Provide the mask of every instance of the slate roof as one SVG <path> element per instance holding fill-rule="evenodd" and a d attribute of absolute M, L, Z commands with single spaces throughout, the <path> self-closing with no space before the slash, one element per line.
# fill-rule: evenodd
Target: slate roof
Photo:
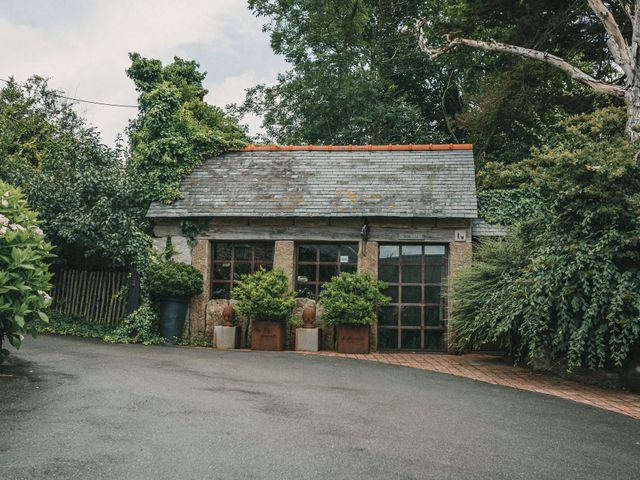
<path fill-rule="evenodd" d="M 181 188 L 184 198 L 169 205 L 154 203 L 150 206 L 147 217 L 189 217 L 212 216 L 257 217 L 345 217 L 354 216 L 407 217 L 476 218 L 477 214 L 473 153 L 470 145 L 444 145 L 394 146 L 297 147 L 250 147 L 207 160 L 184 179 Z"/>
<path fill-rule="evenodd" d="M 505 236 L 507 232 L 507 228 L 499 225 L 487 223 L 484 219 L 472 219 L 472 236 L 479 237 L 500 237 Z"/>

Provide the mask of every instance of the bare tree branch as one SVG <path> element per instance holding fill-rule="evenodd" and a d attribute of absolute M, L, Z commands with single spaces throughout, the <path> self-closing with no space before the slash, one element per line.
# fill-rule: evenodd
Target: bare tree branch
<path fill-rule="evenodd" d="M 453 50 L 460 46 L 467 46 L 484 50 L 512 54 L 525 58 L 540 61 L 549 64 L 562 71 L 572 78 L 590 87 L 595 91 L 624 99 L 625 89 L 619 86 L 600 81 L 572 65 L 563 59 L 549 53 L 494 41 L 483 41 L 457 37 L 455 38 L 447 37 L 447 45 L 440 48 L 431 48 L 427 46 L 423 31 L 424 19 L 418 19 L 416 23 L 419 48 L 432 59 L 436 58 Z"/>
<path fill-rule="evenodd" d="M 590 7 L 596 14 L 599 18 L 609 36 L 607 40 L 607 44 L 614 60 L 623 71 L 627 77 L 629 82 L 633 76 L 633 64 L 629 47 L 613 15 L 605 5 L 602 0 L 587 0 Z"/>

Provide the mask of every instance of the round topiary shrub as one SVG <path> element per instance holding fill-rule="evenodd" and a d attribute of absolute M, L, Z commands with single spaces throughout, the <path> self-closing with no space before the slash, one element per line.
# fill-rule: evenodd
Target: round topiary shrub
<path fill-rule="evenodd" d="M 290 319 L 295 302 L 295 293 L 289 290 L 287 277 L 282 270 L 275 270 L 269 271 L 261 268 L 253 274 L 242 275 L 232 292 L 232 299 L 239 301 L 235 308 L 240 314 L 257 321 L 272 322 L 284 322 Z"/>
<path fill-rule="evenodd" d="M 49 289 L 51 277 L 46 260 L 51 257 L 51 245 L 45 241 L 42 230 L 38 226 L 36 213 L 27 208 L 26 200 L 20 190 L 0 181 L 0 347 L 5 338 L 17 349 L 20 345 L 24 334 L 29 333 L 36 336 L 37 319 L 47 322 L 48 318 L 44 312 L 51 302 L 51 297 L 46 293 Z M 0 362 L 10 353 L 7 349 L 0 349 Z"/>
<path fill-rule="evenodd" d="M 160 261 L 151 265 L 147 273 L 147 282 L 150 294 L 154 297 L 160 299 L 170 297 L 185 297 L 190 298 L 203 292 L 203 277 L 201 272 L 193 266 L 188 264 L 170 261 Z"/>
<path fill-rule="evenodd" d="M 324 284 L 320 297 L 320 302 L 322 306 L 322 319 L 326 325 L 371 325 L 376 319 L 376 307 L 387 303 L 391 300 L 381 293 L 387 286 L 384 282 L 373 280 L 367 274 L 347 273 L 342 273 Z"/>

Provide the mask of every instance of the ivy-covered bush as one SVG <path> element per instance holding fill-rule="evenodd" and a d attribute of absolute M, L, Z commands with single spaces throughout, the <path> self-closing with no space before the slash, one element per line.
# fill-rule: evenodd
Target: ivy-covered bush
<path fill-rule="evenodd" d="M 139 308 L 124 318 L 113 332 L 104 336 L 104 341 L 112 343 L 141 343 L 145 345 L 164 343 L 164 338 L 160 336 L 158 315 L 149 302 L 142 304 Z"/>
<path fill-rule="evenodd" d="M 295 302 L 295 293 L 289 290 L 287 277 L 282 270 L 276 270 L 266 271 L 263 267 L 253 274 L 242 275 L 232 291 L 232 298 L 238 301 L 234 308 L 238 313 L 256 321 L 269 321 L 284 322 L 290 320 Z"/>
<path fill-rule="evenodd" d="M 381 293 L 387 286 L 384 282 L 373 280 L 367 274 L 347 273 L 342 273 L 324 284 L 320 297 L 322 308 L 321 316 L 325 324 L 330 325 L 350 324 L 357 325 L 371 325 L 376 319 L 376 307 L 387 303 L 391 300 Z"/>
<path fill-rule="evenodd" d="M 202 293 L 203 289 L 203 277 L 201 272 L 193 266 L 184 263 L 171 261 L 158 261 L 151 264 L 148 269 L 146 277 L 150 294 L 156 299 L 171 297 L 191 297 Z"/>
<path fill-rule="evenodd" d="M 10 352 L 1 348 L 5 337 L 17 350 L 21 345 L 23 334 L 30 333 L 35 336 L 37 332 L 36 327 L 37 320 L 49 321 L 44 311 L 51 302 L 51 297 L 46 293 L 49 289 L 51 276 L 46 261 L 51 256 L 50 251 L 52 247 L 44 239 L 42 230 L 38 227 L 36 214 L 28 208 L 22 192 L 0 180 L 0 363 Z"/>
<path fill-rule="evenodd" d="M 478 347 L 487 342 L 496 342 L 510 348 L 513 355 L 522 361 L 542 363 L 565 359 L 569 368 L 584 366 L 595 368 L 623 365 L 640 340 L 640 164 L 637 153 L 640 147 L 627 141 L 624 136 L 624 111 L 609 107 L 592 115 L 573 118 L 564 124 L 564 132 L 549 146 L 536 152 L 530 162 L 546 165 L 535 180 L 543 205 L 537 215 L 521 224 L 515 233 L 501 243 L 488 243 L 480 248 L 478 261 L 454 283 L 454 325 L 459 349 Z"/>

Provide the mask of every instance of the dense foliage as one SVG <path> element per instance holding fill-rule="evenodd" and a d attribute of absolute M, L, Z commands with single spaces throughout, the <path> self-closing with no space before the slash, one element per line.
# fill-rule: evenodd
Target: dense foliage
<path fill-rule="evenodd" d="M 202 293 L 203 287 L 203 275 L 198 269 L 191 265 L 179 262 L 169 260 L 154 262 L 149 266 L 146 277 L 147 285 L 150 293 L 154 298 L 159 299 L 169 297 L 185 297 L 189 298 L 195 295 Z"/>
<path fill-rule="evenodd" d="M 127 174 L 122 150 L 109 148 L 102 144 L 98 133 L 73 111 L 72 106 L 58 96 L 58 92 L 49 89 L 45 80 L 34 76 L 23 85 L 12 82 L 0 89 L 0 178 L 21 187 L 26 194 L 30 207 L 38 211 L 48 240 L 56 247 L 55 251 L 61 261 L 74 262 L 74 266 L 87 263 L 105 268 L 139 263 L 150 243 L 144 218 L 146 206 L 139 201 L 137 178 Z"/>
<path fill-rule="evenodd" d="M 47 293 L 51 277 L 47 262 L 51 256 L 51 245 L 45 241 L 42 230 L 38 226 L 36 214 L 28 208 L 22 192 L 0 180 L 0 362 L 9 354 L 8 350 L 1 348 L 5 337 L 15 349 L 20 348 L 23 335 L 29 333 L 36 335 L 36 324 L 38 320 L 47 321 L 46 309 L 52 300 Z"/>
<path fill-rule="evenodd" d="M 147 302 L 142 304 L 139 308 L 124 318 L 116 328 L 110 333 L 103 337 L 104 341 L 112 343 L 141 343 L 145 345 L 164 343 L 164 338 L 160 336 L 158 315 L 150 303 Z"/>
<path fill-rule="evenodd" d="M 418 48 L 413 29 L 416 16 L 429 18 L 428 43 L 439 46 L 445 33 L 453 32 L 474 38 L 498 40 L 552 52 L 575 62 L 598 78 L 608 78 L 616 73 L 607 58 L 607 46 L 599 21 L 585 5 L 571 0 L 534 0 L 527 2 L 504 0 L 399 0 L 384 2 L 367 0 L 250 0 L 249 4 L 254 13 L 265 20 L 265 28 L 271 35 L 272 48 L 290 63 L 292 69 L 280 75 L 276 85 L 251 88 L 240 113 L 253 112 L 263 116 L 267 140 L 284 144 L 339 144 L 472 142 L 479 165 L 488 162 L 511 163 L 526 158 L 532 145 L 543 143 L 552 127 L 568 115 L 590 111 L 603 100 L 550 67 L 506 55 L 493 55 L 463 48 L 437 61 L 429 60 Z"/>
<path fill-rule="evenodd" d="M 54 310 L 48 312 L 49 322 L 38 322 L 37 327 L 38 333 L 51 334 L 67 335 L 86 338 L 97 338 L 101 339 L 113 332 L 115 326 L 91 322 L 81 317 L 63 314 Z"/>
<path fill-rule="evenodd" d="M 139 94 L 139 115 L 129 126 L 131 158 L 129 167 L 132 173 L 142 181 L 140 194 L 147 202 L 158 201 L 169 203 L 182 197 L 179 189 L 181 180 L 206 158 L 216 156 L 227 150 L 238 148 L 248 143 L 248 139 L 235 120 L 227 116 L 217 107 L 204 103 L 203 98 L 207 93 L 202 84 L 206 74 L 199 71 L 199 64 L 176 57 L 173 63 L 165 66 L 158 60 L 145 58 L 134 52 L 130 56 L 132 62 L 127 74 L 133 81 Z"/>
<path fill-rule="evenodd" d="M 321 317 L 325 325 L 339 325 L 343 324 L 364 325 L 371 325 L 376 320 L 376 308 L 389 302 L 391 300 L 380 292 L 386 288 L 384 282 L 373 280 L 366 274 L 348 273 L 342 273 L 323 285 L 320 300 L 322 306 Z"/>
<path fill-rule="evenodd" d="M 282 270 L 273 270 L 267 271 L 261 268 L 253 274 L 242 275 L 234 287 L 232 293 L 232 298 L 239 302 L 233 307 L 238 313 L 256 321 L 269 321 L 284 322 L 290 319 L 295 302 L 295 293 L 289 290 L 287 277 Z"/>
<path fill-rule="evenodd" d="M 549 147 L 536 151 L 528 163 L 546 166 L 535 180 L 544 207 L 532 218 L 522 223 L 518 229 L 502 243 L 491 242 L 480 247 L 479 260 L 459 279 L 453 293 L 456 307 L 454 324 L 460 349 L 478 347 L 488 341 L 508 346 L 515 356 L 532 361 L 567 359 L 569 367 L 622 365 L 640 338 L 640 166 L 637 154 L 638 146 L 627 143 L 623 133 L 624 113 L 616 109 L 604 109 L 592 115 L 573 118 L 563 123 L 564 130 Z"/>

